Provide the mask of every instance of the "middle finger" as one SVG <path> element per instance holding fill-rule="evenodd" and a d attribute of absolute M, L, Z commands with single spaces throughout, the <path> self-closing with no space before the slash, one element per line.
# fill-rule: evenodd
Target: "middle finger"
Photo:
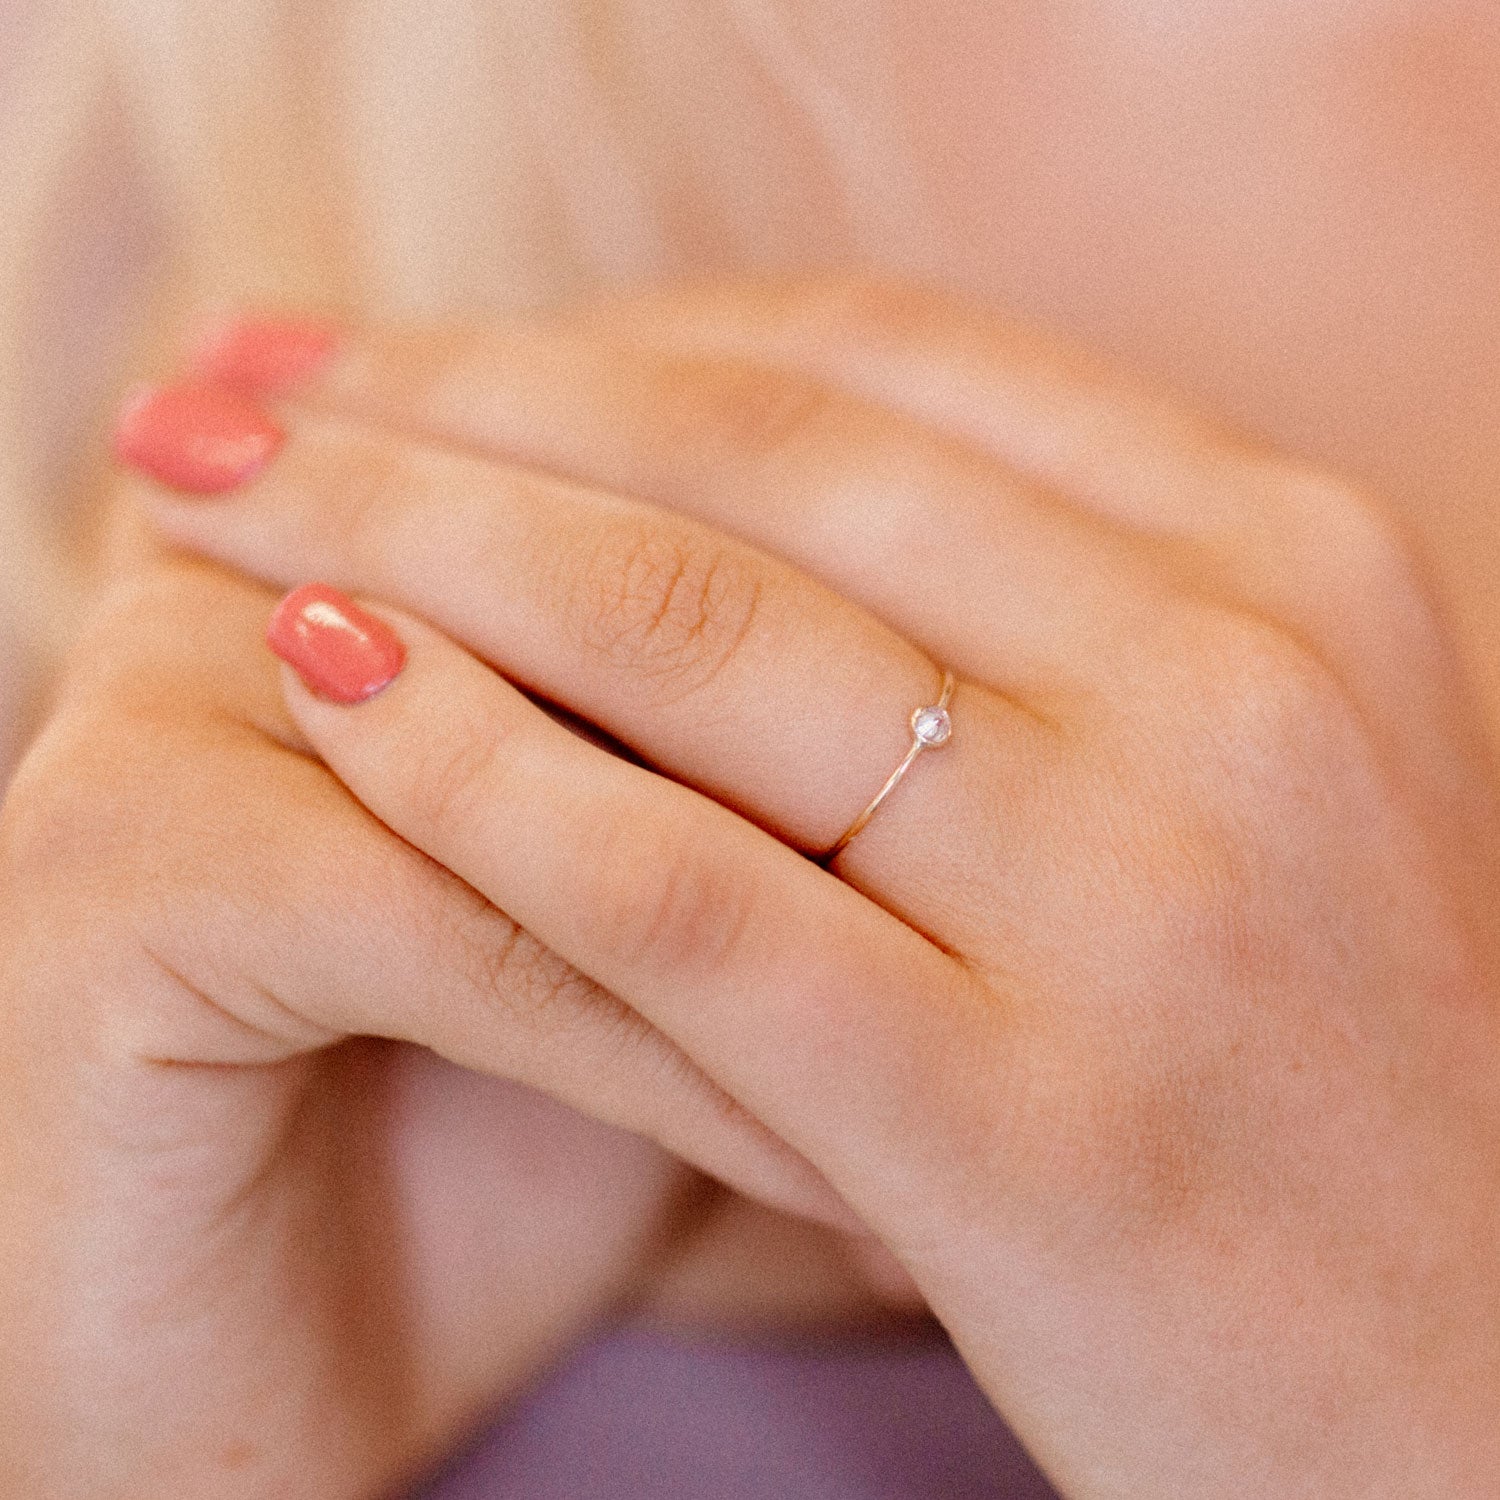
<path fill-rule="evenodd" d="M 675 355 L 638 340 L 625 347 L 576 326 L 549 324 L 505 329 L 367 329 L 346 333 L 331 359 L 295 390 L 300 403 L 510 463 L 521 463 L 630 493 L 698 518 L 797 563 L 963 672 L 1039 699 L 1114 681 L 1118 675 L 1121 610 L 1157 606 L 1163 587 L 1159 550 L 1150 540 L 1067 504 L 996 456 L 934 425 L 813 376 L 731 357 Z"/>

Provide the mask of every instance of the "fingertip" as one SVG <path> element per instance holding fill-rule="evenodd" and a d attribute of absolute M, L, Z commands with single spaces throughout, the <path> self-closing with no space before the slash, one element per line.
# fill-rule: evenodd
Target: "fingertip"
<path fill-rule="evenodd" d="M 342 330 L 333 320 L 307 315 L 281 316 L 231 315 L 209 329 L 198 342 L 189 361 L 196 378 L 247 394 L 264 397 L 287 395 L 310 381 L 327 365 L 343 340 Z"/>
<path fill-rule="evenodd" d="M 137 385 L 127 393 L 117 413 L 113 434 L 114 455 L 120 463 L 176 491 L 198 496 L 219 495 L 250 480 L 266 466 L 281 448 L 285 436 L 279 425 L 257 403 L 242 395 L 191 381 L 165 385 Z"/>
<path fill-rule="evenodd" d="M 407 647 L 392 626 L 355 603 L 347 595 L 327 584 L 313 583 L 294 589 L 279 602 L 267 626 L 266 641 L 271 651 L 292 669 L 304 687 L 324 701 L 347 706 L 359 705 L 382 693 L 401 673 L 407 662 Z"/>

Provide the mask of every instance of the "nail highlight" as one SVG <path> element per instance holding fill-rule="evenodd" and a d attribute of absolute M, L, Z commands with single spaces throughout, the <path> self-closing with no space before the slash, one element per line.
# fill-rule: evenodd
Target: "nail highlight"
<path fill-rule="evenodd" d="M 329 585 L 313 584 L 296 589 L 282 600 L 273 614 L 266 634 L 270 650 L 296 670 L 308 688 L 319 696 L 339 704 L 359 704 L 376 695 L 398 676 L 406 663 L 406 648 L 390 627 Z"/>
<path fill-rule="evenodd" d="M 311 378 L 331 356 L 340 339 L 339 329 L 329 321 L 306 317 L 240 317 L 231 320 L 209 334 L 198 347 L 192 360 L 193 373 L 200 379 L 251 395 L 268 396 L 283 395 Z"/>
<path fill-rule="evenodd" d="M 127 398 L 115 420 L 114 449 L 119 461 L 175 489 L 199 495 L 220 494 L 249 480 L 269 462 L 285 440 L 280 427 L 257 405 L 240 394 L 193 383 L 139 388 Z"/>

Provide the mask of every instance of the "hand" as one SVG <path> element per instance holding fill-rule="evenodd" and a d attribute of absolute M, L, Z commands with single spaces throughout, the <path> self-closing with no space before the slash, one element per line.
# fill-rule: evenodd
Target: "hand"
<path fill-rule="evenodd" d="M 383 602 L 367 617 L 334 594 L 298 594 L 282 608 L 274 638 L 325 697 L 286 676 L 288 703 L 307 740 L 374 814 L 667 1034 L 715 1081 L 816 1165 L 908 1267 L 992 1397 L 1069 1496 L 1481 1496 L 1500 1470 L 1500 1081 L 1495 783 L 1443 635 L 1396 529 L 1372 504 L 1333 481 L 1241 446 L 963 309 L 878 288 L 824 284 L 655 298 L 496 335 L 354 334 L 280 406 L 286 447 L 255 479 L 195 502 L 143 485 L 141 499 L 172 540 L 283 586 L 314 576 Z M 830 871 L 804 856 L 833 846 L 909 745 L 908 713 L 933 698 L 944 666 L 958 674 L 951 744 L 926 754 Z M 360 706 L 330 702 L 329 646 L 401 642 L 405 670 Z M 650 770 L 567 735 L 512 684 L 562 705 L 634 749 Z M 228 343 L 218 373 L 248 369 Z"/>
<path fill-rule="evenodd" d="M 694 1175 L 650 1141 L 586 1119 L 536 1089 L 673 1146 L 714 1172 L 795 1209 L 839 1213 L 825 1186 L 645 1022 L 540 947 L 460 882 L 378 825 L 314 759 L 283 707 L 274 663 L 259 645 L 274 596 L 203 564 L 155 563 L 112 587 L 81 639 L 49 723 L 9 792 L 0 824 L 0 994 L 6 1018 L 0 1080 L 0 1493 L 30 1500 L 144 1500 L 148 1495 L 362 1497 L 385 1492 L 632 1295 L 701 1194 Z"/>

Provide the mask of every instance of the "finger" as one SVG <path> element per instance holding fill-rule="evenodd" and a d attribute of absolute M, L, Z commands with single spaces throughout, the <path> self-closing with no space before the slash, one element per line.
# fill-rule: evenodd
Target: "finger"
<path fill-rule="evenodd" d="M 974 304 L 914 285 L 859 277 L 810 277 L 707 284 L 609 300 L 562 320 L 611 346 L 744 360 L 835 386 L 973 443 L 1085 509 L 1145 534 L 1199 544 L 1199 556 L 1220 563 L 1220 578 L 1272 606 L 1273 598 L 1301 609 L 1327 602 L 1326 572 L 1319 572 L 1315 589 L 1292 592 L 1287 584 L 1306 580 L 1309 565 L 1327 570 L 1330 546 L 1338 549 L 1338 576 L 1391 565 L 1392 517 L 1344 484 L 1268 451 L 1083 351 Z"/>
<path fill-rule="evenodd" d="M 703 471 L 746 460 L 752 473 L 791 452 L 819 451 L 829 411 L 872 406 L 999 462 L 1012 492 L 1035 485 L 1157 547 L 1183 583 L 1268 616 L 1312 644 L 1386 724 L 1441 722 L 1474 754 L 1474 737 L 1462 721 L 1460 678 L 1414 549 L 1387 510 L 1361 491 L 1313 469 L 1266 453 L 1075 349 L 1018 327 L 985 308 L 902 283 L 836 276 L 709 282 L 598 302 L 544 324 L 485 331 L 379 331 L 348 337 L 308 382 L 309 398 L 588 477 L 611 471 L 640 493 L 691 509 L 702 489 Z M 755 503 L 737 508 L 734 476 L 709 499 L 726 509 L 719 522 L 800 560 L 920 639 L 893 600 L 891 579 L 927 581 L 908 536 L 878 528 L 896 546 L 869 569 L 860 565 L 860 522 L 880 507 L 850 507 L 841 526 L 807 537 L 802 513 L 787 514 L 752 481 L 743 492 Z M 1423 699 L 1419 705 L 1394 701 L 1396 675 L 1383 668 L 1393 651 L 1403 652 Z M 966 487 L 983 507 L 996 511 L 997 492 L 983 483 Z M 879 467 L 865 495 L 891 495 Z M 1431 749 L 1408 738 L 1402 749 L 1420 762 Z M 636 425 L 653 425 L 667 441 L 639 440 Z M 950 648 L 946 654 L 977 676 L 979 669 Z"/>
<path fill-rule="evenodd" d="M 1149 569 L 1130 541 L 1066 509 L 974 447 L 828 385 L 731 359 L 702 359 L 609 342 L 563 324 L 505 332 L 371 332 L 349 337 L 298 396 L 298 400 L 652 500 L 711 523 L 803 566 L 966 675 L 1001 681 L 1020 695 L 1065 692 L 1072 679 L 1106 683 L 1118 670 L 1119 619 L 1157 593 Z"/>
<path fill-rule="evenodd" d="M 1278 454 L 1187 408 L 1181 400 L 1079 349 L 968 301 L 900 281 L 829 275 L 710 283 L 602 301 L 561 321 L 621 350 L 750 361 L 884 405 L 973 445 L 1082 509 L 1163 544 L 1165 561 L 1185 584 L 1274 620 L 1324 661 L 1362 707 L 1405 780 L 1440 807 L 1454 827 L 1478 828 L 1485 818 L 1454 801 L 1487 774 L 1491 756 L 1471 713 L 1463 673 L 1417 541 L 1377 496 L 1311 465 Z M 1470 857 L 1490 859 L 1481 842 Z"/>
<path fill-rule="evenodd" d="M 908 283 L 856 277 L 815 277 L 705 284 L 601 302 L 568 319 L 598 340 L 618 347 L 752 361 L 877 402 L 973 444 L 1091 513 L 1177 546 L 1176 565 L 1208 587 L 1234 597 L 1321 645 L 1367 701 L 1399 707 L 1383 697 L 1393 676 L 1383 665 L 1395 639 L 1417 657 L 1435 710 L 1452 684 L 1453 661 L 1441 638 L 1417 549 L 1390 509 L 1361 489 L 1312 466 L 1275 453 L 1083 350 L 966 301 Z M 1378 621 L 1378 639 L 1359 632 L 1361 621 Z"/>
<path fill-rule="evenodd" d="M 157 495 L 151 508 L 173 537 L 281 585 L 310 567 L 337 585 L 392 601 L 441 627 L 522 686 L 598 726 L 645 758 L 810 853 L 831 849 L 908 752 L 911 713 L 937 699 L 944 670 L 877 618 L 785 563 L 686 517 L 632 500 L 343 423 L 292 414 L 283 452 L 256 482 L 208 506 Z M 942 859 L 982 858 L 988 842 L 982 819 L 957 814 L 966 807 L 1012 807 L 1029 792 L 1057 741 L 1051 726 L 993 692 L 966 684 L 954 709 L 964 724 L 953 749 L 928 759 L 883 812 L 876 847 L 862 840 L 851 868 L 863 887 L 945 941 L 944 910 L 909 902 L 933 890 L 930 828 L 953 829 Z M 880 846 L 905 851 L 900 859 L 880 858 Z"/>
<path fill-rule="evenodd" d="M 112 1019 L 109 1044 L 132 1055 L 187 1063 L 230 1064 L 283 1061 L 359 1033 L 417 1043 L 471 1069 L 530 1085 L 607 1123 L 639 1132 L 761 1200 L 845 1226 L 849 1213 L 811 1168 L 706 1078 L 677 1047 L 614 996 L 584 978 L 456 878 L 383 828 L 322 766 L 276 739 L 305 740 L 285 711 L 277 667 L 261 643 L 271 600 L 261 591 L 193 563 L 121 592 L 87 631 L 52 727 L 29 758 L 6 810 L 10 857 L 60 893 L 49 909 L 90 912 L 90 928 L 69 940 L 98 947 L 102 972 L 113 971 L 125 951 L 169 981 L 179 1003 Z"/>
<path fill-rule="evenodd" d="M 714 802 L 573 737 L 471 655 L 412 618 L 383 609 L 374 619 L 330 589 L 297 590 L 279 607 L 271 640 L 324 694 L 338 682 L 325 673 L 353 637 L 405 642 L 406 667 L 381 693 L 354 707 L 317 695 L 289 671 L 285 684 L 297 722 L 342 780 L 387 826 L 461 876 L 530 932 L 671 1036 L 714 1079 L 829 1175 L 836 1187 L 881 1197 L 883 1172 L 916 1188 L 905 1100 L 940 1114 L 974 1052 L 974 1029 L 997 1021 L 965 968 L 845 884 Z"/>
<path fill-rule="evenodd" d="M 592 306 L 539 327 L 484 333 L 359 335 L 329 361 L 311 388 L 313 398 L 590 478 L 610 473 L 637 492 L 703 515 L 802 563 L 968 674 L 981 677 L 982 640 L 924 631 L 939 592 L 1024 672 L 1006 685 L 1037 702 L 1079 656 L 1062 648 L 1054 661 L 1025 661 L 1027 625 L 1066 641 L 1070 622 L 1103 687 L 1131 678 L 1153 621 L 1167 636 L 1191 627 L 1176 603 L 1184 590 L 1272 620 L 1343 681 L 1402 776 L 1447 819 L 1468 828 L 1483 822 L 1462 796 L 1489 767 L 1491 753 L 1470 713 L 1461 670 L 1416 550 L 1388 511 L 1354 486 L 1260 450 L 1092 360 L 965 303 L 904 286 L 827 278 L 681 288 Z M 948 483 L 911 485 L 905 460 L 856 462 L 863 438 L 840 415 L 873 409 L 924 434 L 913 455 L 947 444 L 973 466 L 985 454 L 1005 477 L 999 484 L 944 463 Z M 1060 497 L 1087 540 L 1077 549 L 1053 533 L 1036 539 L 1026 522 L 1048 494 Z M 805 506 L 786 474 L 814 473 L 818 503 Z"/>

